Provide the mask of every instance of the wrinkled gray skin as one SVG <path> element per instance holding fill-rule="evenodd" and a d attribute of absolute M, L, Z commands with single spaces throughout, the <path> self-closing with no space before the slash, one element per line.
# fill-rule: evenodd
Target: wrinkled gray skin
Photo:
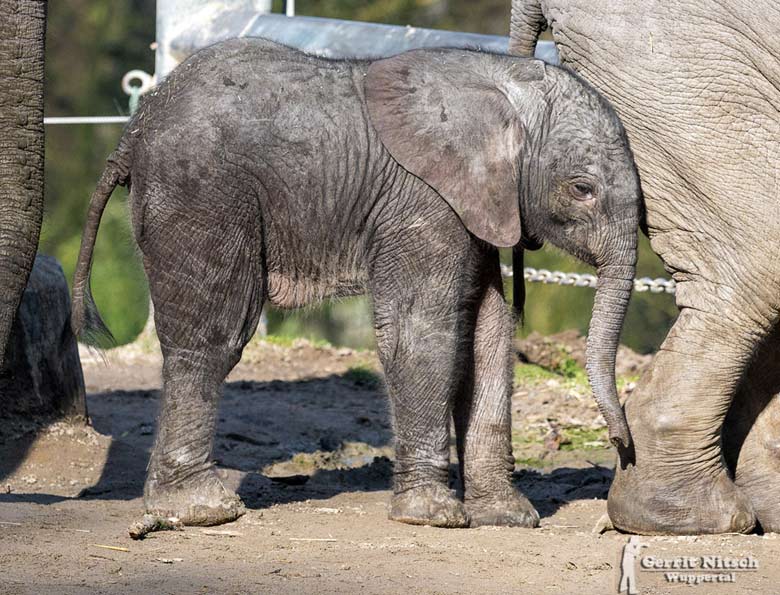
<path fill-rule="evenodd" d="M 638 179 L 622 126 L 607 103 L 573 75 L 537 61 L 458 50 L 420 50 L 373 63 L 322 60 L 260 39 L 228 41 L 203 50 L 178 67 L 143 103 L 111 158 L 92 200 L 74 284 L 74 328 L 97 331 L 102 327 L 88 292 L 88 270 L 100 215 L 115 184 L 130 184 L 132 224 L 147 272 L 164 360 L 164 401 L 144 492 L 148 512 L 178 516 L 188 525 L 226 522 L 243 513 L 242 504 L 218 480 L 210 459 L 220 386 L 255 330 L 264 301 L 283 308 L 295 308 L 329 297 L 372 293 L 379 356 L 384 367 L 396 437 L 395 478 L 390 517 L 403 522 L 452 527 L 489 524 L 535 526 L 539 515 L 513 487 L 510 418 L 512 317 L 504 302 L 496 245 L 514 246 L 522 237 L 554 243 L 600 268 L 594 320 L 593 379 L 604 413 L 614 413 L 614 352 L 634 274 L 639 203 Z M 455 423 L 465 503 L 448 490 L 450 417 Z M 622 416 L 615 420 L 616 436 L 628 441 Z"/>
<path fill-rule="evenodd" d="M 44 155 L 43 105 L 44 52 L 47 2 L 40 0 L 0 0 L 0 364 L 2 364 L 14 321 L 36 254 L 43 212 Z"/>
<path fill-rule="evenodd" d="M 758 518 L 764 530 L 780 531 L 780 328 L 780 189 L 778 182 L 780 148 L 780 4 L 764 0 L 732 1 L 514 0 L 510 52 L 530 56 L 541 28 L 548 22 L 563 60 L 611 99 L 627 128 L 641 175 L 651 244 L 678 282 L 676 299 L 681 315 L 625 408 L 635 447 L 623 452 L 609 498 L 609 513 L 617 528 L 640 533 L 709 533 L 750 531 Z"/>

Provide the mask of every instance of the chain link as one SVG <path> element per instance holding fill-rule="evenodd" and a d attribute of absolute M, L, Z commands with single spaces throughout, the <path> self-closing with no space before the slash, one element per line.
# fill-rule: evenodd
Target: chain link
<path fill-rule="evenodd" d="M 555 271 L 525 267 L 524 272 L 524 279 L 529 282 L 539 282 L 547 284 L 555 284 L 567 286 L 596 288 L 598 277 L 592 274 Z M 665 293 L 674 294 L 676 289 L 676 281 L 668 279 L 643 277 L 634 280 L 634 289 L 638 292 Z M 501 269 L 503 277 L 513 277 L 513 271 L 511 266 L 502 264 Z"/>

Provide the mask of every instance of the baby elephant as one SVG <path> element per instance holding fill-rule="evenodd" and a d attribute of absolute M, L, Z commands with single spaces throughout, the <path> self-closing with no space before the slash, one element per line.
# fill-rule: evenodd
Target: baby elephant
<path fill-rule="evenodd" d="M 129 185 L 132 223 L 149 281 L 157 329 L 164 358 L 162 409 L 143 496 L 148 513 L 178 517 L 186 524 L 215 524 L 233 520 L 244 512 L 240 499 L 221 484 L 210 459 L 221 385 L 254 332 L 264 303 L 291 309 L 328 297 L 372 294 L 378 354 L 384 368 L 395 433 L 395 472 L 390 517 L 401 522 L 448 527 L 538 524 L 538 513 L 513 486 L 510 420 L 512 316 L 504 301 L 497 248 L 550 242 L 599 268 L 599 280 L 589 338 L 591 382 L 614 442 L 627 445 L 630 437 L 615 393 L 614 358 L 635 270 L 640 187 L 626 136 L 613 109 L 573 73 L 530 59 L 451 49 L 416 50 L 378 61 L 330 61 L 259 39 L 239 39 L 213 45 L 187 59 L 144 100 L 109 160 L 90 205 L 73 287 L 73 327 L 88 339 L 106 331 L 89 292 L 89 271 L 100 217 L 115 185 Z M 463 487 L 462 502 L 448 487 L 451 417 L 454 421 Z"/>

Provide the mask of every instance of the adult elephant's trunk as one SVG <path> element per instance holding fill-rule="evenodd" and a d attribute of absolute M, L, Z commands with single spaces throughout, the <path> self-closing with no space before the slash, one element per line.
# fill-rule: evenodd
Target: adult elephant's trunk
<path fill-rule="evenodd" d="M 43 100 L 44 46 L 47 4 L 45 0 L 0 0 L 0 363 L 2 363 L 11 329 L 35 257 L 39 236 L 43 205 Z"/>
<path fill-rule="evenodd" d="M 621 331 L 627 309 L 632 288 L 635 271 L 635 254 L 631 254 L 627 265 L 604 264 L 598 268 L 598 280 L 587 344 L 587 369 L 594 397 L 602 414 L 608 425 L 610 442 L 614 445 L 628 447 L 630 443 L 630 434 L 624 413 L 618 400 L 615 374 L 616 355 Z"/>

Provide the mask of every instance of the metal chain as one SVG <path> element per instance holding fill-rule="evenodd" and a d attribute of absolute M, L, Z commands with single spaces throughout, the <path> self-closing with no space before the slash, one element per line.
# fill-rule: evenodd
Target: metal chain
<path fill-rule="evenodd" d="M 555 284 L 568 286 L 596 288 L 597 278 L 594 274 L 553 271 L 525 267 L 524 272 L 524 279 L 529 282 L 539 282 L 547 284 Z M 674 294 L 676 289 L 676 281 L 662 278 L 653 279 L 648 277 L 643 277 L 634 280 L 634 289 L 638 292 L 664 293 Z M 513 271 L 511 266 L 502 264 L 501 269 L 503 277 L 513 277 Z"/>

